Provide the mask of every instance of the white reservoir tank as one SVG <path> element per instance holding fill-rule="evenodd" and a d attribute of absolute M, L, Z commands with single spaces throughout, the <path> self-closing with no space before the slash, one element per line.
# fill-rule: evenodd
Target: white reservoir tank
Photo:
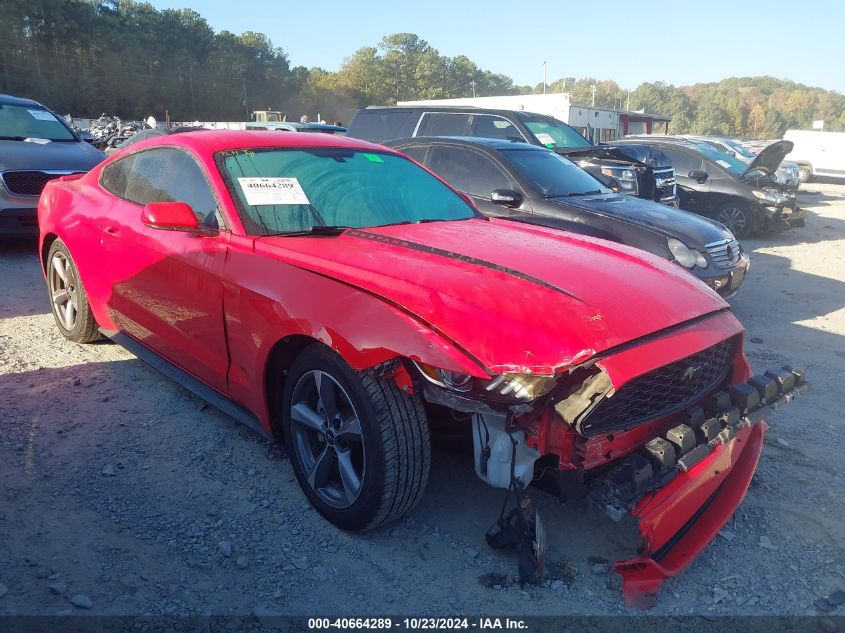
<path fill-rule="evenodd" d="M 511 480 L 511 464 L 514 459 L 514 442 L 516 443 L 514 476 L 526 488 L 534 477 L 534 462 L 541 456 L 537 450 L 526 446 L 524 431 L 515 430 L 510 433 L 506 431 L 506 414 L 475 414 L 473 421 L 473 436 L 475 471 L 478 477 L 494 487 L 509 488 Z"/>

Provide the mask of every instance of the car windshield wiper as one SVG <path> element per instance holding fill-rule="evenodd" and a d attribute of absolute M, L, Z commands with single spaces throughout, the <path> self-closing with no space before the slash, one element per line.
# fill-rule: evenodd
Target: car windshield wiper
<path fill-rule="evenodd" d="M 591 190 L 593 191 L 577 192 L 571 192 L 567 194 L 560 195 L 554 196 L 545 196 L 549 198 L 556 197 L 571 197 L 592 195 L 601 194 L 603 190 Z"/>
<path fill-rule="evenodd" d="M 298 231 L 282 232 L 265 234 L 261 237 L 282 236 L 336 236 L 341 234 L 352 227 L 335 225 L 315 225 L 306 230 Z"/>
<path fill-rule="evenodd" d="M 393 223 L 384 224 L 380 225 L 376 225 L 372 228 L 378 227 L 397 226 L 403 225 L 418 224 L 438 222 L 449 221 L 447 220 L 441 219 L 424 219 L 413 221 L 409 220 Z"/>
<path fill-rule="evenodd" d="M 0 136 L 0 140 L 25 141 L 24 140 L 29 137 L 21 136 Z"/>

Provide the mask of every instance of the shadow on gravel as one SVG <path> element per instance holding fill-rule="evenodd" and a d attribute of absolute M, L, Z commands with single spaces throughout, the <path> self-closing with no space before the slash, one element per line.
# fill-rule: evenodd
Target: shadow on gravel
<path fill-rule="evenodd" d="M 0 319 L 49 313 L 49 302 L 38 260 L 37 249 L 37 240 L 5 240 L 0 238 L 0 310 Z M 16 279 L 17 283 L 11 284 L 10 279 Z"/>

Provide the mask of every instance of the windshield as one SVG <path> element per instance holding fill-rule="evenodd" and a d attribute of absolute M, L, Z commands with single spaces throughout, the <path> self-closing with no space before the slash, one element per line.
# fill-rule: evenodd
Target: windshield
<path fill-rule="evenodd" d="M 732 140 L 726 139 L 722 141 L 725 145 L 729 146 L 732 151 L 734 151 L 737 156 L 748 160 L 749 161 L 754 159 L 757 156 L 747 148 L 743 146 L 739 143 Z"/>
<path fill-rule="evenodd" d="M 735 175 L 740 176 L 745 173 L 748 168 L 748 164 L 742 160 L 734 156 L 721 152 L 705 142 L 691 142 L 690 144 L 695 150 L 706 158 L 716 163 L 729 172 Z"/>
<path fill-rule="evenodd" d="M 39 139 L 44 139 L 52 141 L 73 141 L 77 140 L 68 128 L 59 121 L 55 116 L 45 109 L 33 106 L 22 106 L 6 104 L 0 104 L 0 139 L 12 140 Z"/>
<path fill-rule="evenodd" d="M 246 230 L 253 235 L 266 235 L 305 232 L 320 226 L 360 228 L 429 221 L 461 220 L 476 217 L 474 210 L 456 193 L 428 172 L 402 156 L 345 148 L 261 148 L 220 152 L 217 156 L 218 165 L 236 202 Z"/>
<path fill-rule="evenodd" d="M 569 160 L 553 152 L 548 152 L 540 150 L 502 150 L 502 154 L 516 169 L 522 176 L 535 185 L 541 194 L 547 198 L 571 196 L 589 193 L 611 193 L 608 189 L 599 181 Z"/>
<path fill-rule="evenodd" d="M 592 147 L 591 143 L 583 137 L 575 130 L 571 127 L 561 122 L 551 121 L 544 119 L 526 119 L 522 122 L 534 135 L 541 144 L 551 149 L 557 147 L 573 148 Z"/>

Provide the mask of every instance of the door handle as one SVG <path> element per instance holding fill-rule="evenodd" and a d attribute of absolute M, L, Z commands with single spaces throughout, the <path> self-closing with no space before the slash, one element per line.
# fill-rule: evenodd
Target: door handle
<path fill-rule="evenodd" d="M 112 226 L 109 226 L 105 228 L 105 233 L 113 237 L 120 237 L 120 231 Z"/>

